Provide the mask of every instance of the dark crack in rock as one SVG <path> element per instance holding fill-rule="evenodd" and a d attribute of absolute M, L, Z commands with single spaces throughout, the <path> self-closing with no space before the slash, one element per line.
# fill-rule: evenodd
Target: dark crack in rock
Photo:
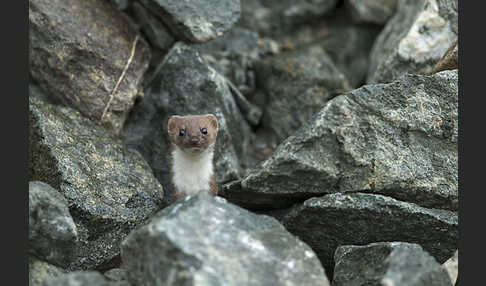
<path fill-rule="evenodd" d="M 89 269 L 102 266 L 119 255 L 118 245 L 131 229 L 141 223 L 162 206 L 163 188 L 154 176 L 149 166 L 138 152 L 127 148 L 104 128 L 97 125 L 71 108 L 51 105 L 34 98 L 29 98 L 29 160 L 28 177 L 30 181 L 39 180 L 47 183 L 64 195 L 68 203 L 70 213 L 77 227 L 78 241 L 72 245 L 72 252 L 69 263 L 63 267 L 70 270 Z"/>
<path fill-rule="evenodd" d="M 202 193 L 198 195 L 189 197 L 184 201 L 176 203 L 157 213 L 148 224 L 131 233 L 121 244 L 122 261 L 128 272 L 128 279 L 134 285 L 290 285 L 329 285 L 329 282 L 319 261 L 312 250 L 306 245 L 286 231 L 284 227 L 275 219 L 268 216 L 254 214 L 227 202 L 223 199 Z"/>
<path fill-rule="evenodd" d="M 215 156 L 214 160 L 217 183 L 225 182 L 239 178 L 242 171 L 240 159 L 244 160 L 248 142 L 249 126 L 241 114 L 225 79 L 202 59 L 197 51 L 188 45 L 178 41 L 159 66 L 155 77 L 151 84 L 151 88 L 140 105 L 136 106 L 127 123 L 123 136 L 125 144 L 140 151 L 152 168 L 155 175 L 163 185 L 170 197 L 172 187 L 170 183 L 170 166 L 171 160 L 169 139 L 167 133 L 167 122 L 171 115 L 203 114 L 212 113 L 218 118 L 219 130 L 215 148 Z"/>
<path fill-rule="evenodd" d="M 76 226 L 69 212 L 67 201 L 61 193 L 47 184 L 39 181 L 33 181 L 29 183 L 29 252 L 44 260 L 53 264 L 63 266 L 69 259 L 72 244 L 77 240 L 78 234 Z"/>
<path fill-rule="evenodd" d="M 334 265 L 334 252 L 339 245 L 360 245 L 382 241 L 399 241 L 419 244 L 441 264 L 450 257 L 457 248 L 458 232 L 458 216 L 456 212 L 424 208 L 412 203 L 402 202 L 386 196 L 360 193 L 348 194 L 337 193 L 309 199 L 302 204 L 296 207 L 282 219 L 286 229 L 307 243 L 318 255 L 328 275 L 332 277 L 331 271 Z"/>
<path fill-rule="evenodd" d="M 382 194 L 427 207 L 458 210 L 458 157 L 457 153 L 458 123 L 458 70 L 440 72 L 430 76 L 406 75 L 391 84 L 367 85 L 330 100 L 313 118 L 280 145 L 269 158 L 253 169 L 240 182 L 225 185 L 223 193 L 228 200 L 247 207 L 285 207 L 309 197 L 328 193 L 361 191 Z"/>
<path fill-rule="evenodd" d="M 430 74 L 439 60 L 457 38 L 458 32 L 458 23 L 457 0 L 399 0 L 397 10 L 393 17 L 389 20 L 375 42 L 370 55 L 370 63 L 367 78 L 367 83 L 384 83 L 392 81 L 407 73 L 418 74 Z"/>
<path fill-rule="evenodd" d="M 41 87 L 51 96 L 81 112 L 85 116 L 97 122 L 101 122 L 116 134 L 120 131 L 139 93 L 143 76 L 148 66 L 150 58 L 150 52 L 148 44 L 142 38 L 137 43 L 133 59 L 115 94 L 103 121 L 101 119 L 103 112 L 109 101 L 110 96 L 128 61 L 137 32 L 119 10 L 106 1 L 88 0 L 29 0 L 29 70 Z"/>
<path fill-rule="evenodd" d="M 221 36 L 235 24 L 239 20 L 241 12 L 240 4 L 240 0 L 201 0 L 181 1 L 159 0 L 140 0 L 140 2 L 155 14 L 172 30 L 173 35 L 178 36 L 180 40 L 187 40 L 193 42 L 205 42 Z"/>
<path fill-rule="evenodd" d="M 361 246 L 351 245 L 339 246 L 336 250 L 334 255 L 335 265 L 334 271 L 333 286 L 383 285 L 395 285 L 420 286 L 424 285 L 437 286 L 447 286 L 451 285 L 448 275 L 444 267 L 440 264 L 417 244 L 401 242 L 380 242 Z"/>
<path fill-rule="evenodd" d="M 152 46 L 157 48 L 165 52 L 169 50 L 175 41 L 168 28 L 154 15 L 142 5 L 135 1 L 131 7 L 131 8 L 135 17 L 140 24 L 142 31 L 147 37 Z"/>

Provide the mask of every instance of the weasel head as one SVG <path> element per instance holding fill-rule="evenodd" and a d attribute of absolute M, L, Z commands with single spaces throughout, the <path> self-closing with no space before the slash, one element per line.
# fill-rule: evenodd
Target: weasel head
<path fill-rule="evenodd" d="M 205 151 L 215 142 L 218 131 L 218 122 L 216 117 L 212 114 L 206 114 L 204 115 L 191 115 L 181 116 L 175 115 L 170 118 L 168 122 L 168 133 L 171 143 L 174 144 L 182 150 L 186 152 L 195 153 L 199 153 Z"/>

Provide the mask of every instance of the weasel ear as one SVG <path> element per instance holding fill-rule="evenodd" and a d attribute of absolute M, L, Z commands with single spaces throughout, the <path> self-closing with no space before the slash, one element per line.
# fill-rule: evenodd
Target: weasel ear
<path fill-rule="evenodd" d="M 176 128 L 178 120 L 180 120 L 180 116 L 174 115 L 173 117 L 172 115 L 168 121 L 168 133 L 170 134 L 176 131 L 174 129 Z"/>
<path fill-rule="evenodd" d="M 212 114 L 207 114 L 206 117 L 208 118 L 211 125 L 216 131 L 217 133 L 218 129 L 218 122 L 216 116 Z"/>

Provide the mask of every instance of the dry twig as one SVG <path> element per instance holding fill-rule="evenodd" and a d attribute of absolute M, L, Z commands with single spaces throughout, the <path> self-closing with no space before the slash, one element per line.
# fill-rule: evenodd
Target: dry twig
<path fill-rule="evenodd" d="M 109 101 L 108 102 L 105 107 L 101 117 L 101 122 L 104 118 L 112 101 L 114 97 L 114 95 L 117 90 L 119 85 L 124 77 L 126 72 L 132 61 L 135 53 L 136 47 L 136 45 L 139 39 L 139 34 L 137 34 L 132 45 L 131 54 L 117 82 L 110 95 Z"/>

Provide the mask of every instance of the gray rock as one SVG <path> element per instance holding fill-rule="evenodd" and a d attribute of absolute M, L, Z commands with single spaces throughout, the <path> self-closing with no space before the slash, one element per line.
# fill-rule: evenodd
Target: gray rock
<path fill-rule="evenodd" d="M 325 269 L 329 271 L 327 275 L 332 276 L 329 272 L 333 269 L 334 263 L 333 255 L 337 247 L 341 245 L 361 245 L 379 241 L 399 241 L 419 244 L 441 264 L 449 258 L 457 248 L 458 232 L 458 216 L 456 212 L 424 208 L 412 203 L 402 202 L 386 196 L 360 193 L 346 194 L 337 193 L 309 199 L 289 212 L 283 219 L 284 227 L 308 244 L 317 254 Z"/>
<path fill-rule="evenodd" d="M 189 197 L 184 201 L 176 203 L 157 213 L 148 224 L 132 232 L 121 244 L 122 261 L 128 272 L 128 280 L 135 285 L 330 285 L 323 269 L 313 251 L 306 245 L 286 231 L 284 227 L 273 218 L 254 214 L 229 203 L 223 199 L 202 193 L 196 196 Z"/>
<path fill-rule="evenodd" d="M 134 2 L 131 8 L 137 21 L 141 24 L 141 28 L 143 32 L 147 37 L 150 43 L 155 47 L 160 49 L 165 52 L 168 51 L 175 41 L 174 37 L 170 33 L 168 28 L 154 15 L 143 6 L 137 2 Z"/>
<path fill-rule="evenodd" d="M 29 251 L 39 257 L 48 262 L 58 265 L 63 265 L 68 259 L 72 244 L 77 240 L 78 234 L 76 226 L 69 212 L 66 200 L 63 195 L 49 185 L 39 181 L 29 182 Z"/>
<path fill-rule="evenodd" d="M 62 275 L 67 272 L 61 268 L 44 261 L 40 260 L 33 256 L 29 255 L 28 260 L 29 266 L 28 264 L 29 278 L 29 286 L 42 286 L 46 281 Z"/>
<path fill-rule="evenodd" d="M 119 268 L 113 268 L 103 273 L 104 276 L 108 279 L 114 281 L 118 281 L 127 280 L 127 273 L 125 269 Z"/>
<path fill-rule="evenodd" d="M 426 285 L 435 286 L 451 285 L 446 270 L 431 256 L 419 245 L 411 243 L 399 242 L 380 242 L 361 246 L 349 245 L 337 247 L 334 255 L 335 265 L 334 271 L 333 286 L 384 285 L 414 285 L 419 286 Z"/>
<path fill-rule="evenodd" d="M 79 111 L 85 116 L 95 121 L 99 121 L 116 133 L 120 131 L 129 112 L 133 105 L 138 93 L 144 73 L 148 67 L 150 56 L 149 45 L 142 39 L 137 42 L 133 59 L 117 89 L 112 101 L 103 120 L 101 118 L 113 91 L 130 57 L 133 45 L 137 32 L 122 13 L 106 1 L 88 0 L 29 0 L 29 70 L 44 91 L 65 104 Z"/>
<path fill-rule="evenodd" d="M 171 193 L 170 174 L 170 144 L 167 133 L 167 124 L 169 117 L 175 114 L 179 115 L 212 113 L 217 117 L 219 124 L 219 130 L 216 143 L 214 160 L 217 182 L 221 183 L 239 178 L 241 171 L 239 158 L 245 158 L 248 140 L 249 127 L 239 110 L 228 87 L 226 80 L 203 60 L 195 49 L 181 42 L 177 42 L 159 67 L 155 78 L 151 84 L 151 89 L 140 104 L 134 110 L 123 134 L 124 142 L 129 146 L 139 150 L 146 159 L 154 171 L 155 175 L 163 185 L 169 197 Z"/>
<path fill-rule="evenodd" d="M 239 0 L 203 0 L 181 1 L 157 0 L 140 0 L 140 2 L 155 14 L 171 29 L 173 34 L 183 41 L 183 39 L 195 42 L 205 42 L 223 35 L 229 29 L 239 20 L 241 11 Z"/>
<path fill-rule="evenodd" d="M 336 0 L 321 0 L 305 1 L 283 0 L 241 0 L 241 10 L 242 12 L 241 19 L 238 24 L 241 26 L 257 32 L 261 35 L 274 37 L 288 32 L 303 24 L 317 22 L 334 9 L 338 1 Z"/>
<path fill-rule="evenodd" d="M 116 8 L 120 10 L 126 10 L 131 4 L 133 0 L 107 0 L 110 2 L 114 5 L 115 5 Z"/>
<path fill-rule="evenodd" d="M 262 113 L 261 108 L 249 102 L 246 98 L 251 99 L 255 89 L 255 75 L 253 63 L 263 55 L 269 53 L 268 47 L 264 45 L 264 41 L 260 39 L 257 33 L 242 28 L 236 27 L 226 33 L 221 37 L 203 44 L 193 45 L 198 51 L 203 59 L 212 67 L 227 79 L 236 102 L 239 108 L 249 123 L 253 125 L 258 125 L 260 121 Z"/>
<path fill-rule="evenodd" d="M 263 124 L 273 129 L 280 141 L 292 134 L 308 120 L 311 116 L 322 108 L 323 104 L 333 97 L 350 89 L 347 79 L 336 67 L 324 50 L 320 45 L 313 45 L 298 50 L 285 52 L 255 62 L 255 67 L 257 82 L 267 97 L 267 101 L 264 111 Z"/>
<path fill-rule="evenodd" d="M 366 83 L 391 82 L 406 73 L 421 74 L 428 74 L 432 72 L 436 64 L 451 45 L 457 39 L 458 31 L 458 25 L 457 0 L 399 0 L 396 13 L 387 23 L 375 42 L 370 55 L 370 63 Z"/>
<path fill-rule="evenodd" d="M 241 205 L 256 207 L 284 207 L 309 197 L 330 193 L 363 191 L 382 194 L 427 207 L 458 210 L 458 159 L 457 154 L 458 118 L 458 71 L 454 70 L 437 73 L 431 76 L 407 75 L 390 84 L 367 85 L 331 100 L 310 120 L 292 136 L 279 145 L 270 158 L 251 170 L 240 182 L 225 186 L 222 193 L 229 200 Z"/>
<path fill-rule="evenodd" d="M 97 267 L 101 268 L 119 255 L 118 245 L 131 229 L 142 222 L 162 206 L 163 188 L 153 175 L 150 168 L 139 153 L 124 146 L 121 141 L 108 133 L 104 128 L 100 127 L 71 108 L 51 105 L 34 98 L 29 98 L 29 156 L 28 175 L 29 181 L 39 180 L 45 182 L 60 192 L 67 200 L 70 213 L 75 222 L 78 234 L 78 240 L 72 244 L 72 254 L 69 258 L 69 263 L 62 267 L 71 270 L 87 269 Z"/>
<path fill-rule="evenodd" d="M 387 21 L 395 12 L 398 0 L 346 0 L 346 5 L 351 12 L 354 21 L 362 23 L 385 24 Z"/>
<path fill-rule="evenodd" d="M 373 44 L 380 30 L 376 27 L 372 26 L 359 24 L 355 25 L 343 24 L 329 26 L 326 34 L 322 39 L 317 41 L 320 46 L 325 50 L 335 65 L 345 76 L 348 80 L 350 86 L 355 88 L 360 86 L 365 82 L 369 64 L 369 54 Z"/>
<path fill-rule="evenodd" d="M 443 264 L 450 278 L 452 285 L 456 285 L 456 283 L 458 275 L 458 262 L 459 264 L 458 257 L 458 250 L 456 250 L 453 256 L 450 258 L 445 262 Z"/>
<path fill-rule="evenodd" d="M 75 272 L 68 273 L 50 280 L 45 283 L 44 286 L 78 286 L 82 285 L 97 286 L 131 286 L 127 281 L 119 281 L 115 282 L 107 280 L 103 275 L 96 271 L 73 271 Z"/>

